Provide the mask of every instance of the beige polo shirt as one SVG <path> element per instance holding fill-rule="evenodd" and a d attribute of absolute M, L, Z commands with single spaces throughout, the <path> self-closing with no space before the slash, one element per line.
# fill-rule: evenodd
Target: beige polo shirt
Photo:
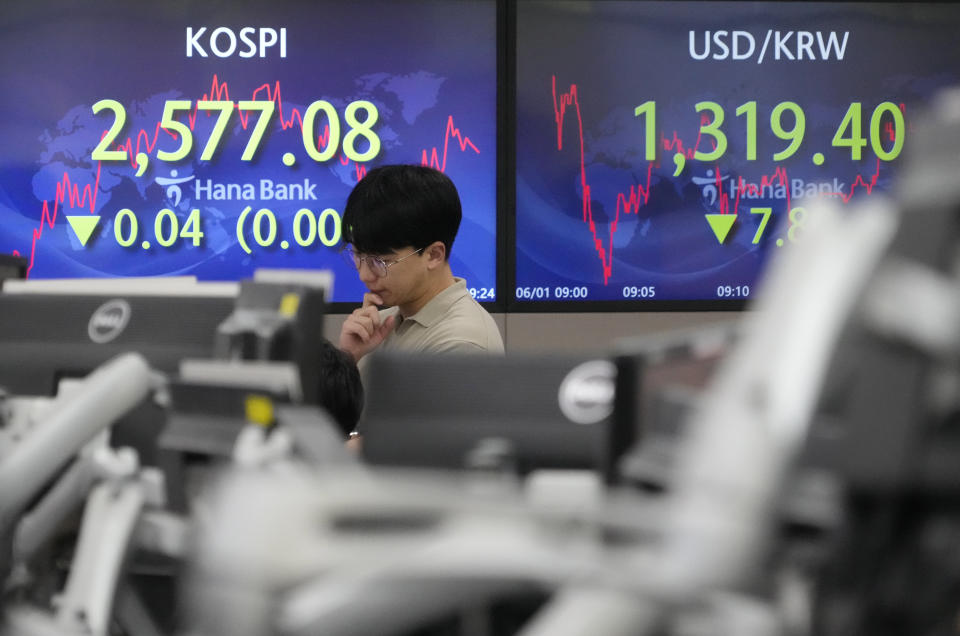
<path fill-rule="evenodd" d="M 500 332 L 493 318 L 480 304 L 475 301 L 467 289 L 465 279 L 455 277 L 455 283 L 438 294 L 414 315 L 404 318 L 398 315 L 399 323 L 381 346 L 380 350 L 393 351 L 441 353 L 446 352 L 468 352 L 504 354 L 504 346 Z M 381 321 L 398 312 L 397 306 L 380 311 Z"/>

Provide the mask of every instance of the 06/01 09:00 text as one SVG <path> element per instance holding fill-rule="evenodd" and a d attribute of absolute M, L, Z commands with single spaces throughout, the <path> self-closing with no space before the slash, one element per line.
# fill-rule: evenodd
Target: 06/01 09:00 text
<path fill-rule="evenodd" d="M 535 287 L 525 287 L 521 286 L 516 288 L 515 299 L 520 300 L 584 300 L 588 298 L 589 291 L 586 286 L 571 286 L 543 287 L 539 286 Z"/>

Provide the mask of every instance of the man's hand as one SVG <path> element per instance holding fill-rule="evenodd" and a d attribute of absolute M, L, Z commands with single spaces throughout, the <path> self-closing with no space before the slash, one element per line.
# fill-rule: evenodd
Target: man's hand
<path fill-rule="evenodd" d="M 359 361 L 362 357 L 379 346 L 394 328 L 396 323 L 395 316 L 390 316 L 381 324 L 377 306 L 384 301 L 376 294 L 368 292 L 364 296 L 362 307 L 355 310 L 344 322 L 340 333 L 339 347 L 352 355 L 355 361 Z"/>

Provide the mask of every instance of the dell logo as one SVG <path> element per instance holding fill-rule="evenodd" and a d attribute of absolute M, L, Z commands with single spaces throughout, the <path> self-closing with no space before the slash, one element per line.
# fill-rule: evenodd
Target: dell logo
<path fill-rule="evenodd" d="M 88 323 L 88 336 L 95 343 L 102 344 L 112 341 L 122 333 L 128 324 L 131 314 L 131 307 L 124 299 L 114 299 L 105 303 L 95 310 Z"/>
<path fill-rule="evenodd" d="M 575 423 L 587 425 L 598 423 L 612 414 L 615 389 L 616 366 L 611 362 L 604 360 L 592 360 L 581 364 L 570 371 L 564 379 L 559 389 L 558 398 L 560 409 L 566 417 Z"/>

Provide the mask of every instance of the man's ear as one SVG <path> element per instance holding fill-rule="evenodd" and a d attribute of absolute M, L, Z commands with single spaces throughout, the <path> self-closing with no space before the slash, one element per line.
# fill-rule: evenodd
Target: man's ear
<path fill-rule="evenodd" d="M 440 241 L 436 241 L 428 246 L 424 251 L 427 256 L 428 262 L 428 268 L 431 269 L 442 266 L 446 263 L 446 249 L 444 243 Z"/>

